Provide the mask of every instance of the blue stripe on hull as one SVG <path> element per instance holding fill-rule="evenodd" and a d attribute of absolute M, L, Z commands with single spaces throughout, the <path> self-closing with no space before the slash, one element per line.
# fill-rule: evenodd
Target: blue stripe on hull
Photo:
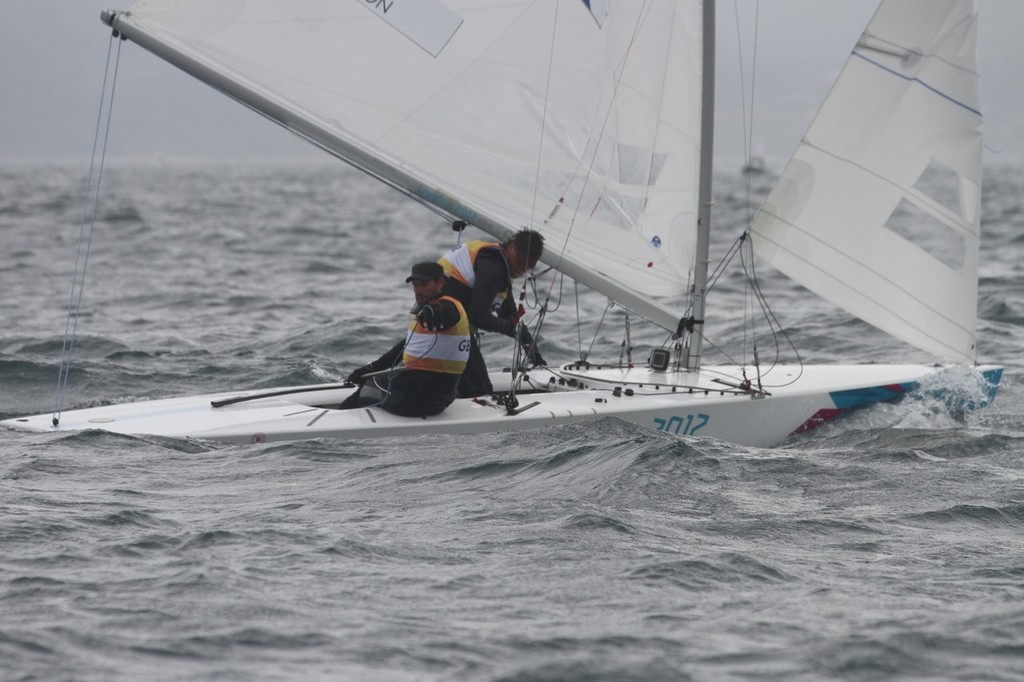
<path fill-rule="evenodd" d="M 841 410 L 849 410 L 867 406 L 872 404 L 897 400 L 918 387 L 916 381 L 907 383 L 831 392 L 830 396 L 836 407 Z"/>

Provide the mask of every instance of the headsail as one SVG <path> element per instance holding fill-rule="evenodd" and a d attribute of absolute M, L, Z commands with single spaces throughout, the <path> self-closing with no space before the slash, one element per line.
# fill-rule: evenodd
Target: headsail
<path fill-rule="evenodd" d="M 542 231 L 549 246 L 545 261 L 667 328 L 674 329 L 682 311 L 658 302 L 654 297 L 683 296 L 691 279 L 696 238 L 701 69 L 700 1 L 696 0 L 616 3 L 579 0 L 224 0 L 141 0 L 128 12 L 108 19 L 127 37 L 354 164 L 498 236 L 527 225 Z"/>
<path fill-rule="evenodd" d="M 944 358 L 974 362 L 980 211 L 981 155 L 981 122 L 974 0 L 884 0 L 858 43 L 829 96 L 752 226 L 756 253 L 806 287 L 896 337 Z"/>

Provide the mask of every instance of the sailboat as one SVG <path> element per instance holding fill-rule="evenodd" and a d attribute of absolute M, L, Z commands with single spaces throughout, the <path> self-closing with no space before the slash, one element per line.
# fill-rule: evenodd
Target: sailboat
<path fill-rule="evenodd" d="M 964 399 L 972 407 L 993 399 L 1002 367 L 978 364 L 975 331 L 980 217 L 981 145 L 976 6 L 972 0 L 883 0 L 854 49 L 818 115 L 750 227 L 747 243 L 755 255 L 818 295 L 945 364 L 779 365 L 763 376 L 757 368 L 702 363 L 707 304 L 714 112 L 714 2 L 694 0 L 333 0 L 141 0 L 127 12 L 103 11 L 102 21 L 114 31 L 324 150 L 452 219 L 473 225 L 499 240 L 525 226 L 542 232 L 548 245 L 542 263 L 668 332 L 646 365 L 574 363 L 494 374 L 495 396 L 458 400 L 438 417 L 400 418 L 377 408 L 334 410 L 355 387 L 337 384 L 247 390 L 97 407 L 5 420 L 3 426 L 38 431 L 99 430 L 244 443 L 325 437 L 348 438 L 519 430 L 612 416 L 674 435 L 714 438 L 745 445 L 769 447 L 854 409 L 943 385 L 943 372 L 966 365 L 978 381 L 978 394 Z"/>

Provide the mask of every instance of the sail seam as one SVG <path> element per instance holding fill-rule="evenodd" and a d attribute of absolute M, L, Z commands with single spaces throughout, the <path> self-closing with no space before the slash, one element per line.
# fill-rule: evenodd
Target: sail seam
<path fill-rule="evenodd" d="M 895 76 L 907 81 L 916 83 L 956 105 L 980 117 L 983 117 L 982 113 L 978 110 L 933 86 L 915 76 L 910 76 L 903 74 L 872 59 L 856 51 L 851 54 Z"/>

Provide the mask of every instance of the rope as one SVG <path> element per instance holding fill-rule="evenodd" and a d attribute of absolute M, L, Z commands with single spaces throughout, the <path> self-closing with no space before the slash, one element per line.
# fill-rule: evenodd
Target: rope
<path fill-rule="evenodd" d="M 609 298 L 605 309 L 599 321 L 593 337 L 587 351 L 585 356 L 581 355 L 581 360 L 586 361 L 586 359 L 590 354 L 595 343 L 608 311 L 614 305 L 613 301 Z"/>
<path fill-rule="evenodd" d="M 629 368 L 633 366 L 631 354 L 632 348 L 631 344 L 630 321 L 628 311 L 626 311 L 625 316 L 624 335 L 620 350 L 619 361 L 620 368 L 624 367 L 623 360 L 625 355 L 626 364 L 625 367 Z"/>
<path fill-rule="evenodd" d="M 539 336 L 547 311 L 546 304 L 538 310 L 537 319 L 536 336 L 532 337 L 531 342 L 527 347 L 522 344 L 517 334 L 516 342 L 513 351 L 512 373 L 510 387 L 505 400 L 505 406 L 509 414 L 513 414 L 518 402 L 516 395 L 527 372 L 519 371 L 524 359 L 528 362 L 537 346 Z"/>
<path fill-rule="evenodd" d="M 800 368 L 796 378 L 785 384 L 775 385 L 771 387 L 788 385 L 796 381 L 802 375 L 803 365 L 799 352 L 772 309 L 760 286 L 756 272 L 753 256 L 753 247 L 749 232 L 745 231 L 733 244 L 709 276 L 707 291 L 711 292 L 735 256 L 739 255 L 745 279 L 746 295 L 744 315 L 749 319 L 754 318 L 754 301 L 756 301 L 763 317 L 767 321 L 775 349 L 775 355 L 768 370 L 761 372 L 756 342 L 754 340 L 753 355 L 754 365 L 757 372 L 757 381 L 760 389 L 762 376 L 766 376 L 779 362 L 781 356 L 779 336 L 783 338 L 795 355 L 797 364 Z M 736 360 L 722 348 L 713 343 L 709 337 L 705 336 L 709 346 L 722 354 L 731 363 L 743 368 L 746 363 L 746 340 L 747 326 L 745 322 L 744 331 L 744 356 L 742 362 Z"/>
<path fill-rule="evenodd" d="M 121 48 L 117 34 L 112 34 L 108 48 L 105 71 L 90 163 L 90 168 L 84 200 L 83 216 L 79 231 L 79 239 L 68 307 L 68 311 L 61 353 L 54 410 L 52 420 L 53 426 L 58 427 L 66 396 L 71 362 L 73 357 L 88 262 L 96 220 L 96 216 L 109 136 Z M 106 119 L 95 186 L 93 191 L 93 175 L 96 168 L 96 158 L 104 112 L 106 108 Z M 113 77 L 110 81 L 110 91 L 108 100 L 107 87 L 113 44 L 116 40 L 118 46 L 114 62 Z M 87 237 L 85 229 L 86 222 L 89 226 Z"/>
<path fill-rule="evenodd" d="M 579 356 L 582 361 L 586 361 L 587 356 L 583 354 L 582 343 L 582 336 L 581 327 L 582 323 L 579 304 L 578 282 L 573 279 L 574 286 L 575 302 L 577 323 L 576 325 L 578 341 L 578 350 Z"/>
<path fill-rule="evenodd" d="M 784 338 L 796 357 L 797 363 L 800 369 L 797 375 L 790 381 L 776 386 L 784 386 L 794 383 L 802 376 L 803 368 L 803 363 L 797 348 L 775 315 L 761 289 L 758 281 L 754 264 L 752 245 L 747 239 L 747 248 L 750 252 L 748 265 L 746 251 L 741 249 L 741 259 L 747 279 L 770 329 L 773 338 L 775 349 L 775 357 L 772 362 L 772 366 L 762 374 L 766 376 L 780 360 L 780 345 L 778 339 L 778 334 Z M 758 382 L 760 386 L 761 373 L 758 367 Z"/>

